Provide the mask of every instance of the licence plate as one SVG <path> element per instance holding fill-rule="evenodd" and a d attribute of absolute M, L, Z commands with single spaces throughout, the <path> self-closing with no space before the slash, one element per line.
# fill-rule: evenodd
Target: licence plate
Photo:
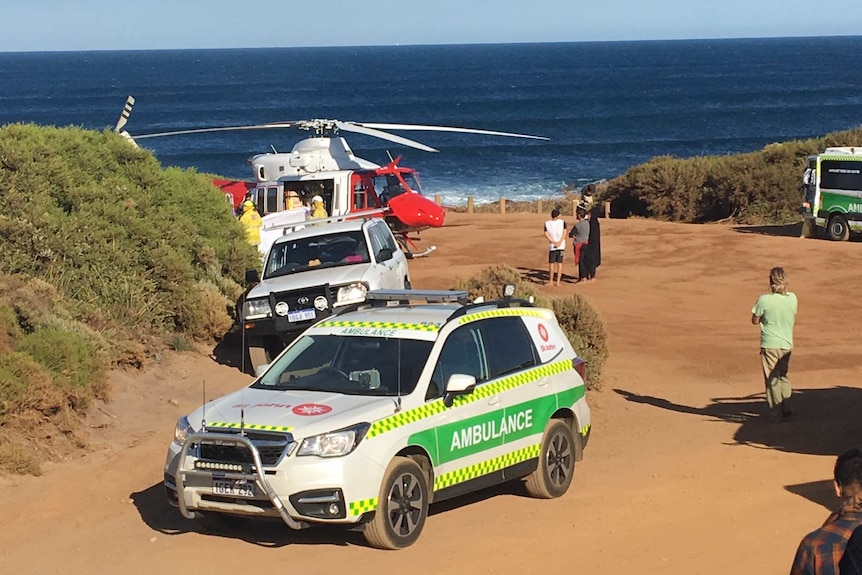
<path fill-rule="evenodd" d="M 307 309 L 305 310 L 301 310 L 289 312 L 288 313 L 287 317 L 289 321 L 294 322 L 309 320 L 314 320 L 316 316 L 315 310 L 311 309 Z"/>
<path fill-rule="evenodd" d="M 212 489 L 214 495 L 221 495 L 243 497 L 254 497 L 254 484 L 243 480 L 213 480 Z"/>

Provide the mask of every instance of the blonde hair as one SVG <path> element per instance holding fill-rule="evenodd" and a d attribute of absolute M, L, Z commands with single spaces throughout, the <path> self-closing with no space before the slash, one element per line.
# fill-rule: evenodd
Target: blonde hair
<path fill-rule="evenodd" d="M 788 287 L 788 281 L 785 272 L 782 267 L 775 267 L 770 270 L 770 285 L 772 293 L 786 294 Z"/>

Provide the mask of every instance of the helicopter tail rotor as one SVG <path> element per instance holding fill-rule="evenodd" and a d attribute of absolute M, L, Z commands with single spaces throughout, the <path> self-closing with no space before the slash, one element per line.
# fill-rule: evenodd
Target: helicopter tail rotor
<path fill-rule="evenodd" d="M 114 130 L 130 142 L 137 147 L 136 143 L 130 134 L 126 131 L 122 129 L 126 124 L 130 116 L 133 107 L 135 103 L 135 98 L 131 95 L 129 95 Z"/>

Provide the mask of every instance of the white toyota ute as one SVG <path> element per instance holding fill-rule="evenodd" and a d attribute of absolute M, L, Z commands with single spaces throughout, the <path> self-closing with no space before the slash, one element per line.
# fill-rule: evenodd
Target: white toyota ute
<path fill-rule="evenodd" d="M 419 537 L 428 514 L 429 504 L 501 482 L 524 479 L 530 495 L 551 499 L 566 493 L 590 435 L 590 411 L 585 398 L 585 366 L 565 336 L 552 311 L 515 299 L 469 304 L 466 292 L 399 290 L 380 290 L 367 293 L 367 301 L 317 322 L 292 343 L 249 386 L 209 402 L 178 421 L 164 469 L 167 496 L 187 519 L 208 513 L 278 517 L 295 530 L 315 524 L 345 524 L 361 529 L 371 546 L 389 549 L 408 547 Z"/>

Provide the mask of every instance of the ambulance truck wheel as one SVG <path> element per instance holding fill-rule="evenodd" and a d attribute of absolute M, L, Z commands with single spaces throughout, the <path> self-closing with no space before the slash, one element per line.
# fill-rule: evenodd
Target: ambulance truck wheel
<path fill-rule="evenodd" d="M 845 241 L 849 239 L 850 229 L 847 221 L 845 217 L 838 214 L 836 214 L 830 217 L 827 227 L 827 234 L 830 239 L 836 241 Z"/>
<path fill-rule="evenodd" d="M 526 478 L 526 489 L 531 496 L 543 499 L 548 499 L 560 497 L 566 492 L 571 483 L 575 465 L 575 440 L 569 427 L 566 423 L 560 420 L 551 420 L 546 428 L 541 446 L 538 466 L 536 470 Z"/>
<path fill-rule="evenodd" d="M 414 543 L 421 534 L 428 512 L 429 501 L 426 475 L 417 463 L 407 457 L 395 457 L 384 475 L 374 519 L 365 526 L 364 536 L 371 546 L 382 549 L 399 549 L 407 547 Z"/>

